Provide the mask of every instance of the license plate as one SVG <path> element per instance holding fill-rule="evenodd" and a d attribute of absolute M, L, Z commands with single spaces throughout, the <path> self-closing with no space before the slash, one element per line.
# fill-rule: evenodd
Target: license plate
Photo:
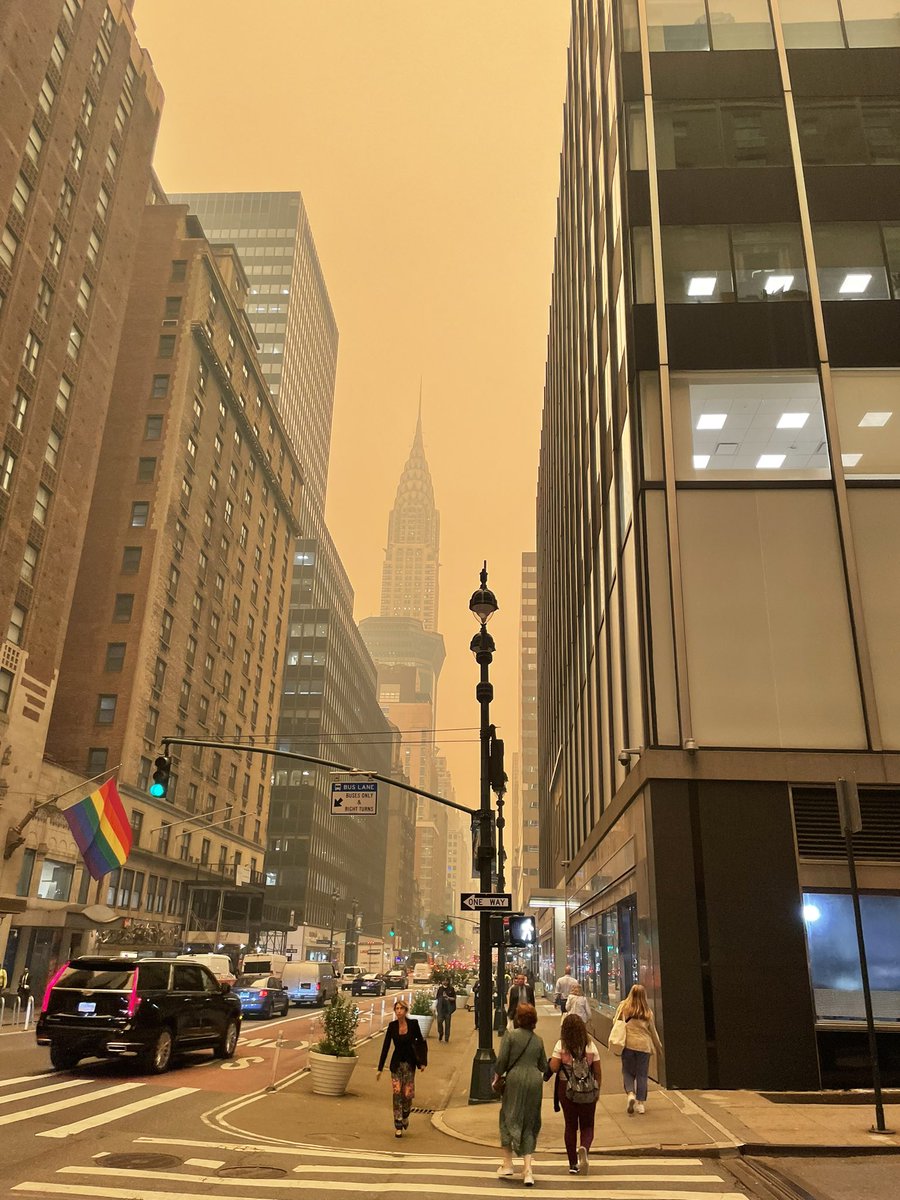
<path fill-rule="evenodd" d="M 96 1010 L 96 1002 L 79 1002 L 77 1008 L 78 1012 L 88 1014 L 93 1014 Z"/>

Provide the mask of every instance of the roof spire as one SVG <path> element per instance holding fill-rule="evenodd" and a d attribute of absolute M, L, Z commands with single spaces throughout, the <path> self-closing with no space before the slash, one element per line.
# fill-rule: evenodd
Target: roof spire
<path fill-rule="evenodd" d="M 422 422 L 422 399 L 423 383 L 421 375 L 420 377 L 420 387 L 417 416 L 417 421 L 413 446 L 423 447 Z"/>

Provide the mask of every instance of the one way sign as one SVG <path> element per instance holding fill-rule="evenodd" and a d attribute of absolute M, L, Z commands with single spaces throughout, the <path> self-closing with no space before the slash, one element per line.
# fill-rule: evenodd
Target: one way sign
<path fill-rule="evenodd" d="M 462 893 L 460 904 L 461 908 L 472 910 L 512 911 L 512 896 L 508 893 Z"/>

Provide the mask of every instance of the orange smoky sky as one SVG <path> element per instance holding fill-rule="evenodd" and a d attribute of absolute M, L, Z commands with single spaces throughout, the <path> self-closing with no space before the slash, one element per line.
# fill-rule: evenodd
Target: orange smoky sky
<path fill-rule="evenodd" d="M 442 524 L 439 628 L 447 642 L 437 722 L 460 802 L 478 804 L 476 665 L 468 647 L 476 626 L 466 607 L 484 558 L 501 608 L 490 626 L 496 641 L 494 718 L 511 751 L 518 743 L 518 649 L 521 552 L 534 547 L 534 508 L 570 14 L 570 0 L 137 0 L 134 11 L 140 39 L 152 57 L 166 97 L 155 165 L 163 186 L 173 192 L 299 190 L 303 195 L 341 335 L 327 510 L 328 522 L 355 590 L 357 620 L 378 612 L 388 512 L 412 440 L 421 380 L 425 443 Z"/>

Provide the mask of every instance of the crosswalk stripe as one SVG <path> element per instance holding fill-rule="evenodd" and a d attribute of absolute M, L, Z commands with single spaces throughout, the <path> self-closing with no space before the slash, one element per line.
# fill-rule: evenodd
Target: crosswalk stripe
<path fill-rule="evenodd" d="M 20 1077 L 8 1078 L 0 1080 L 0 1088 L 4 1088 L 9 1087 L 23 1083 L 30 1083 L 41 1078 L 46 1078 L 48 1082 L 52 1082 L 52 1075 L 48 1073 L 47 1075 L 43 1076 L 36 1074 Z"/>
<path fill-rule="evenodd" d="M 0 1105 L 8 1105 L 23 1099 L 52 1092 L 54 1094 L 61 1089 L 84 1085 L 90 1081 L 86 1079 L 74 1079 L 59 1081 L 48 1081 L 40 1087 L 32 1088 L 5 1096 L 0 1097 Z"/>
<path fill-rule="evenodd" d="M 21 1112 L 9 1114 L 0 1117 L 0 1126 L 20 1122 L 38 1116 L 54 1112 L 83 1103 L 87 1099 L 92 1101 L 143 1086 L 141 1083 L 124 1083 L 89 1093 L 84 1093 L 49 1104 L 32 1108 Z"/>
<path fill-rule="evenodd" d="M 719 1191 L 699 1190 L 666 1184 L 665 1189 L 610 1189 L 578 1186 L 578 1194 L 589 1200 L 713 1200 L 747 1200 L 742 1193 L 723 1191 L 722 1181 L 709 1178 L 720 1185 Z M 247 1180 L 168 1171 L 164 1173 L 147 1170 L 117 1168 L 114 1175 L 118 1179 L 149 1180 L 172 1183 L 214 1184 L 219 1188 L 247 1185 Z M 477 1187 L 462 1185 L 454 1186 L 454 1195 L 479 1197 L 506 1192 L 508 1188 L 503 1180 L 485 1180 L 485 1186 Z M 412 1193 L 421 1196 L 422 1182 L 367 1183 L 365 1193 Z M 309 1190 L 310 1182 L 303 1180 L 277 1179 L 253 1179 L 253 1189 L 281 1189 L 287 1191 Z M 359 1193 L 359 1183 L 355 1181 L 333 1180 L 316 1180 L 316 1189 L 327 1191 Z M 551 1200 L 572 1200 L 572 1184 L 561 1191 L 541 1186 L 541 1196 Z M 134 1190 L 99 1188 L 96 1194 L 133 1198 Z M 95 1171 L 77 1167 L 63 1167 L 56 1173 L 64 1175 L 85 1175 Z M 95 1194 L 66 1186 L 67 1191 L 79 1194 Z"/>
<path fill-rule="evenodd" d="M 647 1161 L 647 1173 L 637 1174 L 621 1174 L 607 1173 L 609 1168 L 615 1169 L 613 1164 L 599 1163 L 594 1159 L 591 1165 L 591 1174 L 602 1183 L 621 1182 L 666 1182 L 704 1184 L 721 1182 L 717 1177 L 705 1173 L 693 1174 L 654 1173 L 652 1160 Z M 402 1173 L 410 1176 L 431 1173 L 430 1165 L 394 1167 L 368 1166 L 364 1167 L 311 1165 L 304 1164 L 293 1167 L 293 1173 L 302 1174 L 380 1175 Z M 441 1172 L 441 1179 L 471 1178 L 485 1180 L 485 1170 L 454 1170 L 444 1168 Z M 569 1170 L 567 1164 L 537 1169 L 542 1173 L 561 1175 Z"/>
<path fill-rule="evenodd" d="M 108 1124 L 137 1112 L 166 1103 L 186 1095 L 195 1093 L 199 1089 L 188 1087 L 170 1089 L 117 1108 L 65 1125 L 39 1132 L 36 1136 L 62 1138 L 74 1135 L 89 1129 Z"/>

